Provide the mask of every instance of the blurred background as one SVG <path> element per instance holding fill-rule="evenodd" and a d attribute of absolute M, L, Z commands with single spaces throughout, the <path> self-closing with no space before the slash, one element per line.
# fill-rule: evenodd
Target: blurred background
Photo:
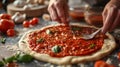
<path fill-rule="evenodd" d="M 103 10 L 105 5 L 109 0 L 70 0 L 68 1 L 69 7 L 69 13 L 71 21 L 79 21 L 86 22 L 91 25 L 92 23 L 92 25 L 96 25 L 101 26 L 102 24 L 102 16 L 101 14 Z M 27 17 L 41 16 L 45 13 L 49 14 L 48 13 L 47 8 L 49 4 L 49 0 L 0 0 L 0 9 L 5 11 L 7 13 L 13 16 L 17 12 L 26 14 Z"/>

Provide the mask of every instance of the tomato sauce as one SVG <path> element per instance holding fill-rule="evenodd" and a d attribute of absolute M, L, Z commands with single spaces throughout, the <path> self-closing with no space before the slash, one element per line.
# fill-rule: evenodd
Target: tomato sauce
<path fill-rule="evenodd" d="M 28 43 L 29 43 L 29 47 L 34 51 L 42 54 L 47 54 L 54 57 L 58 57 L 73 56 L 80 56 L 89 55 L 94 53 L 98 51 L 102 48 L 104 41 L 105 36 L 104 35 L 100 33 L 93 38 L 94 39 L 89 40 L 85 40 L 81 38 L 82 36 L 82 34 L 89 34 L 95 31 L 96 31 L 96 29 L 87 27 L 72 26 L 71 30 L 69 27 L 63 26 L 55 26 L 53 27 L 45 28 L 45 29 L 38 31 L 30 33 L 28 37 L 29 38 Z M 60 52 L 56 53 L 52 51 L 52 48 L 56 45 L 60 46 L 60 50 L 61 48 Z M 47 31 L 48 30 L 50 31 Z"/>

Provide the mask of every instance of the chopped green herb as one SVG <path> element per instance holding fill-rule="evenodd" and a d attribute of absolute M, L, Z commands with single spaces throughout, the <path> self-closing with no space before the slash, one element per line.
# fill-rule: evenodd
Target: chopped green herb
<path fill-rule="evenodd" d="M 6 40 L 6 38 L 2 38 L 1 37 L 0 42 L 4 44 Z"/>
<path fill-rule="evenodd" d="M 53 32 L 51 30 L 47 29 L 46 32 L 48 34 L 52 34 Z"/>
<path fill-rule="evenodd" d="M 80 30 L 80 28 L 78 27 L 72 27 L 72 30 L 75 31 Z"/>
<path fill-rule="evenodd" d="M 40 43 L 44 41 L 44 40 L 45 39 L 41 38 L 37 40 L 37 43 Z"/>
<path fill-rule="evenodd" d="M 57 45 L 56 45 L 52 47 L 52 52 L 57 53 L 59 53 L 61 51 L 61 47 Z"/>
<path fill-rule="evenodd" d="M 90 48 L 94 48 L 95 46 L 95 44 L 91 44 L 90 47 Z"/>

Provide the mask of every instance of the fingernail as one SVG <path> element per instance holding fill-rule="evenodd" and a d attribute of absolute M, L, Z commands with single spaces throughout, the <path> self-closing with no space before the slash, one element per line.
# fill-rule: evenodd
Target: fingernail
<path fill-rule="evenodd" d="M 63 18 L 61 18 L 62 23 L 66 23 L 65 19 Z"/>
<path fill-rule="evenodd" d="M 101 33 L 105 34 L 105 32 L 102 28 Z"/>
<path fill-rule="evenodd" d="M 67 17 L 66 22 L 68 22 L 69 24 L 70 20 L 69 17 L 68 19 Z"/>

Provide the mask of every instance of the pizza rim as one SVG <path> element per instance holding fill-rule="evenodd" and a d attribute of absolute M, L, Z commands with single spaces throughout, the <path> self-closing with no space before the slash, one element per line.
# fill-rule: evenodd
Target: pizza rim
<path fill-rule="evenodd" d="M 19 47 L 22 52 L 23 50 L 23 52 L 28 54 L 32 56 L 36 59 L 38 60 L 47 62 L 60 65 L 71 64 L 83 62 L 92 61 L 100 59 L 111 53 L 115 48 L 116 46 L 115 40 L 114 40 L 113 36 L 108 33 L 105 34 L 107 35 L 109 39 L 105 39 L 104 42 L 103 46 L 100 50 L 95 53 L 91 55 L 85 56 L 67 56 L 59 58 L 55 57 L 52 57 L 46 54 L 40 54 L 36 52 L 31 50 L 29 47 L 29 46 L 26 40 L 26 35 L 30 33 L 31 32 L 35 32 L 33 31 L 29 31 L 23 35 L 19 42 Z M 83 26 L 81 27 L 90 27 L 98 29 L 96 27 L 87 25 L 83 25 L 79 23 L 72 23 L 71 25 L 81 26 L 79 27 Z M 57 25 L 52 25 L 44 27 L 40 29 L 37 30 L 41 30 L 49 27 L 63 25 L 61 24 L 55 24 Z M 26 44 L 22 42 L 23 40 L 24 42 L 25 40 Z M 37 31 L 36 29 L 35 31 Z"/>

